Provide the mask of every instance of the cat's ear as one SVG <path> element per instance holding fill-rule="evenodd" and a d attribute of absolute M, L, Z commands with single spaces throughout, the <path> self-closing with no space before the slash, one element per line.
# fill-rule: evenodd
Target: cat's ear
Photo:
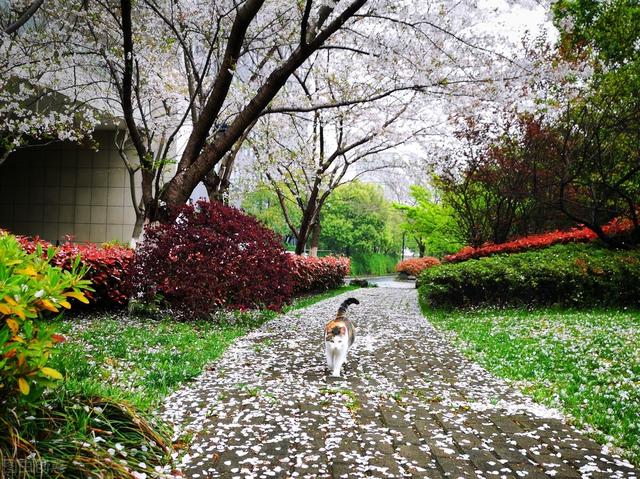
<path fill-rule="evenodd" d="M 346 334 L 346 327 L 344 326 L 343 325 L 340 329 L 340 334 L 342 335 Z"/>

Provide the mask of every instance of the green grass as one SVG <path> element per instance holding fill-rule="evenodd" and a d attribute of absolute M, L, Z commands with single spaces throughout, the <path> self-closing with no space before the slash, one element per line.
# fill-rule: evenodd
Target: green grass
<path fill-rule="evenodd" d="M 236 325 L 220 326 L 206 322 L 182 323 L 166 320 L 158 322 L 148 321 L 124 321 L 121 317 L 107 314 L 80 325 L 71 320 L 58 323 L 59 330 L 70 338 L 60 349 L 51 362 L 51 366 L 63 373 L 65 380 L 64 388 L 69 393 L 126 400 L 139 409 L 148 410 L 179 385 L 201 373 L 206 364 L 216 359 L 238 337 L 246 333 L 251 327 L 246 325 Z"/>
<path fill-rule="evenodd" d="M 455 332 L 457 343 L 467 355 L 498 376 L 517 381 L 525 392 L 541 403 L 558 407 L 575 418 L 578 425 L 595 427 L 595 439 L 622 447 L 632 462 L 640 464 L 640 312 L 621 310 L 572 310 L 542 309 L 530 311 L 516 309 L 484 310 L 443 312 L 425 309 L 426 316 L 437 328 Z"/>

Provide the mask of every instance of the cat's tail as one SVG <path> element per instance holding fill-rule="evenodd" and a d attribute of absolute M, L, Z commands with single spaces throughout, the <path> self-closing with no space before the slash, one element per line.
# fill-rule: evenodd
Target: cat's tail
<path fill-rule="evenodd" d="M 343 301 L 338 310 L 338 315 L 342 315 L 346 313 L 347 309 L 350 304 L 359 304 L 358 300 L 354 298 L 349 298 L 344 301 Z"/>

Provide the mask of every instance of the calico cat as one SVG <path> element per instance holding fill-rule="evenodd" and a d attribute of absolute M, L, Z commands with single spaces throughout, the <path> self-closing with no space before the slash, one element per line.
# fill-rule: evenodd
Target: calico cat
<path fill-rule="evenodd" d="M 336 377 L 340 377 L 340 371 L 342 366 L 345 361 L 349 349 L 353 343 L 355 338 L 355 329 L 353 324 L 346 316 L 347 307 L 351 304 L 359 304 L 358 300 L 354 298 L 348 298 L 340 305 L 335 319 L 327 323 L 325 330 L 325 351 L 328 368 L 332 371 L 332 375 Z"/>

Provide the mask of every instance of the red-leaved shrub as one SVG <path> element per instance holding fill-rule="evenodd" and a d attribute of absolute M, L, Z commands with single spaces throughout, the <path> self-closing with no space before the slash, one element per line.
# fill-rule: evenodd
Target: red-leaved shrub
<path fill-rule="evenodd" d="M 439 258 L 431 257 L 424 257 L 420 258 L 411 258 L 404 260 L 400 262 L 396 265 L 396 271 L 399 273 L 404 273 L 411 276 L 417 276 L 424 270 L 440 264 Z"/>
<path fill-rule="evenodd" d="M 96 306 L 126 305 L 130 294 L 130 289 L 128 279 L 135 253 L 132 249 L 124 246 L 107 244 L 102 245 L 90 243 L 79 244 L 68 242 L 61 245 L 57 250 L 54 260 L 54 264 L 64 269 L 70 270 L 76 257 L 80 256 L 82 264 L 89 268 L 85 278 L 90 280 L 95 291 L 91 295 Z"/>
<path fill-rule="evenodd" d="M 84 278 L 91 281 L 94 292 L 87 291 L 85 295 L 91 300 L 90 307 L 108 307 L 125 305 L 129 296 L 129 291 L 127 283 L 128 274 L 134 258 L 134 251 L 126 246 L 106 244 L 102 245 L 91 243 L 78 244 L 70 242 L 66 242 L 56 248 L 51 264 L 71 272 L 76 257 L 80 256 L 81 262 L 88 270 Z M 36 249 L 37 245 L 41 245 L 45 252 L 52 244 L 38 237 L 15 236 L 23 248 L 28 253 L 33 253 Z"/>
<path fill-rule="evenodd" d="M 443 262 L 457 262 L 489 256 L 494 254 L 513 253 L 518 253 L 530 250 L 544 248 L 557 244 L 576 243 L 580 243 L 593 241 L 597 239 L 597 235 L 590 229 L 585 227 L 572 229 L 568 231 L 561 231 L 557 230 L 541 234 L 533 235 L 507 242 L 498 244 L 487 244 L 477 248 L 470 247 L 466 247 L 454 254 L 443 257 Z M 632 225 L 631 221 L 614 219 L 602 228 L 606 235 L 614 236 L 626 233 L 631 230 Z"/>
<path fill-rule="evenodd" d="M 324 291 L 338 287 L 343 284 L 345 276 L 349 274 L 350 268 L 350 258 L 329 256 L 325 257 L 307 257 L 290 255 L 293 263 L 292 274 L 294 281 L 294 293 L 297 295 Z"/>
<path fill-rule="evenodd" d="M 146 227 L 144 241 L 138 245 L 133 270 L 133 286 L 135 297 L 144 300 L 155 299 L 159 294 L 179 314 L 186 316 L 201 316 L 220 308 L 240 308 L 265 307 L 278 310 L 293 296 L 293 259 L 283 248 L 280 240 L 274 232 L 261 225 L 258 220 L 236 209 L 214 202 L 199 201 L 196 205 L 186 205 L 174 211 L 172 221 Z"/>

